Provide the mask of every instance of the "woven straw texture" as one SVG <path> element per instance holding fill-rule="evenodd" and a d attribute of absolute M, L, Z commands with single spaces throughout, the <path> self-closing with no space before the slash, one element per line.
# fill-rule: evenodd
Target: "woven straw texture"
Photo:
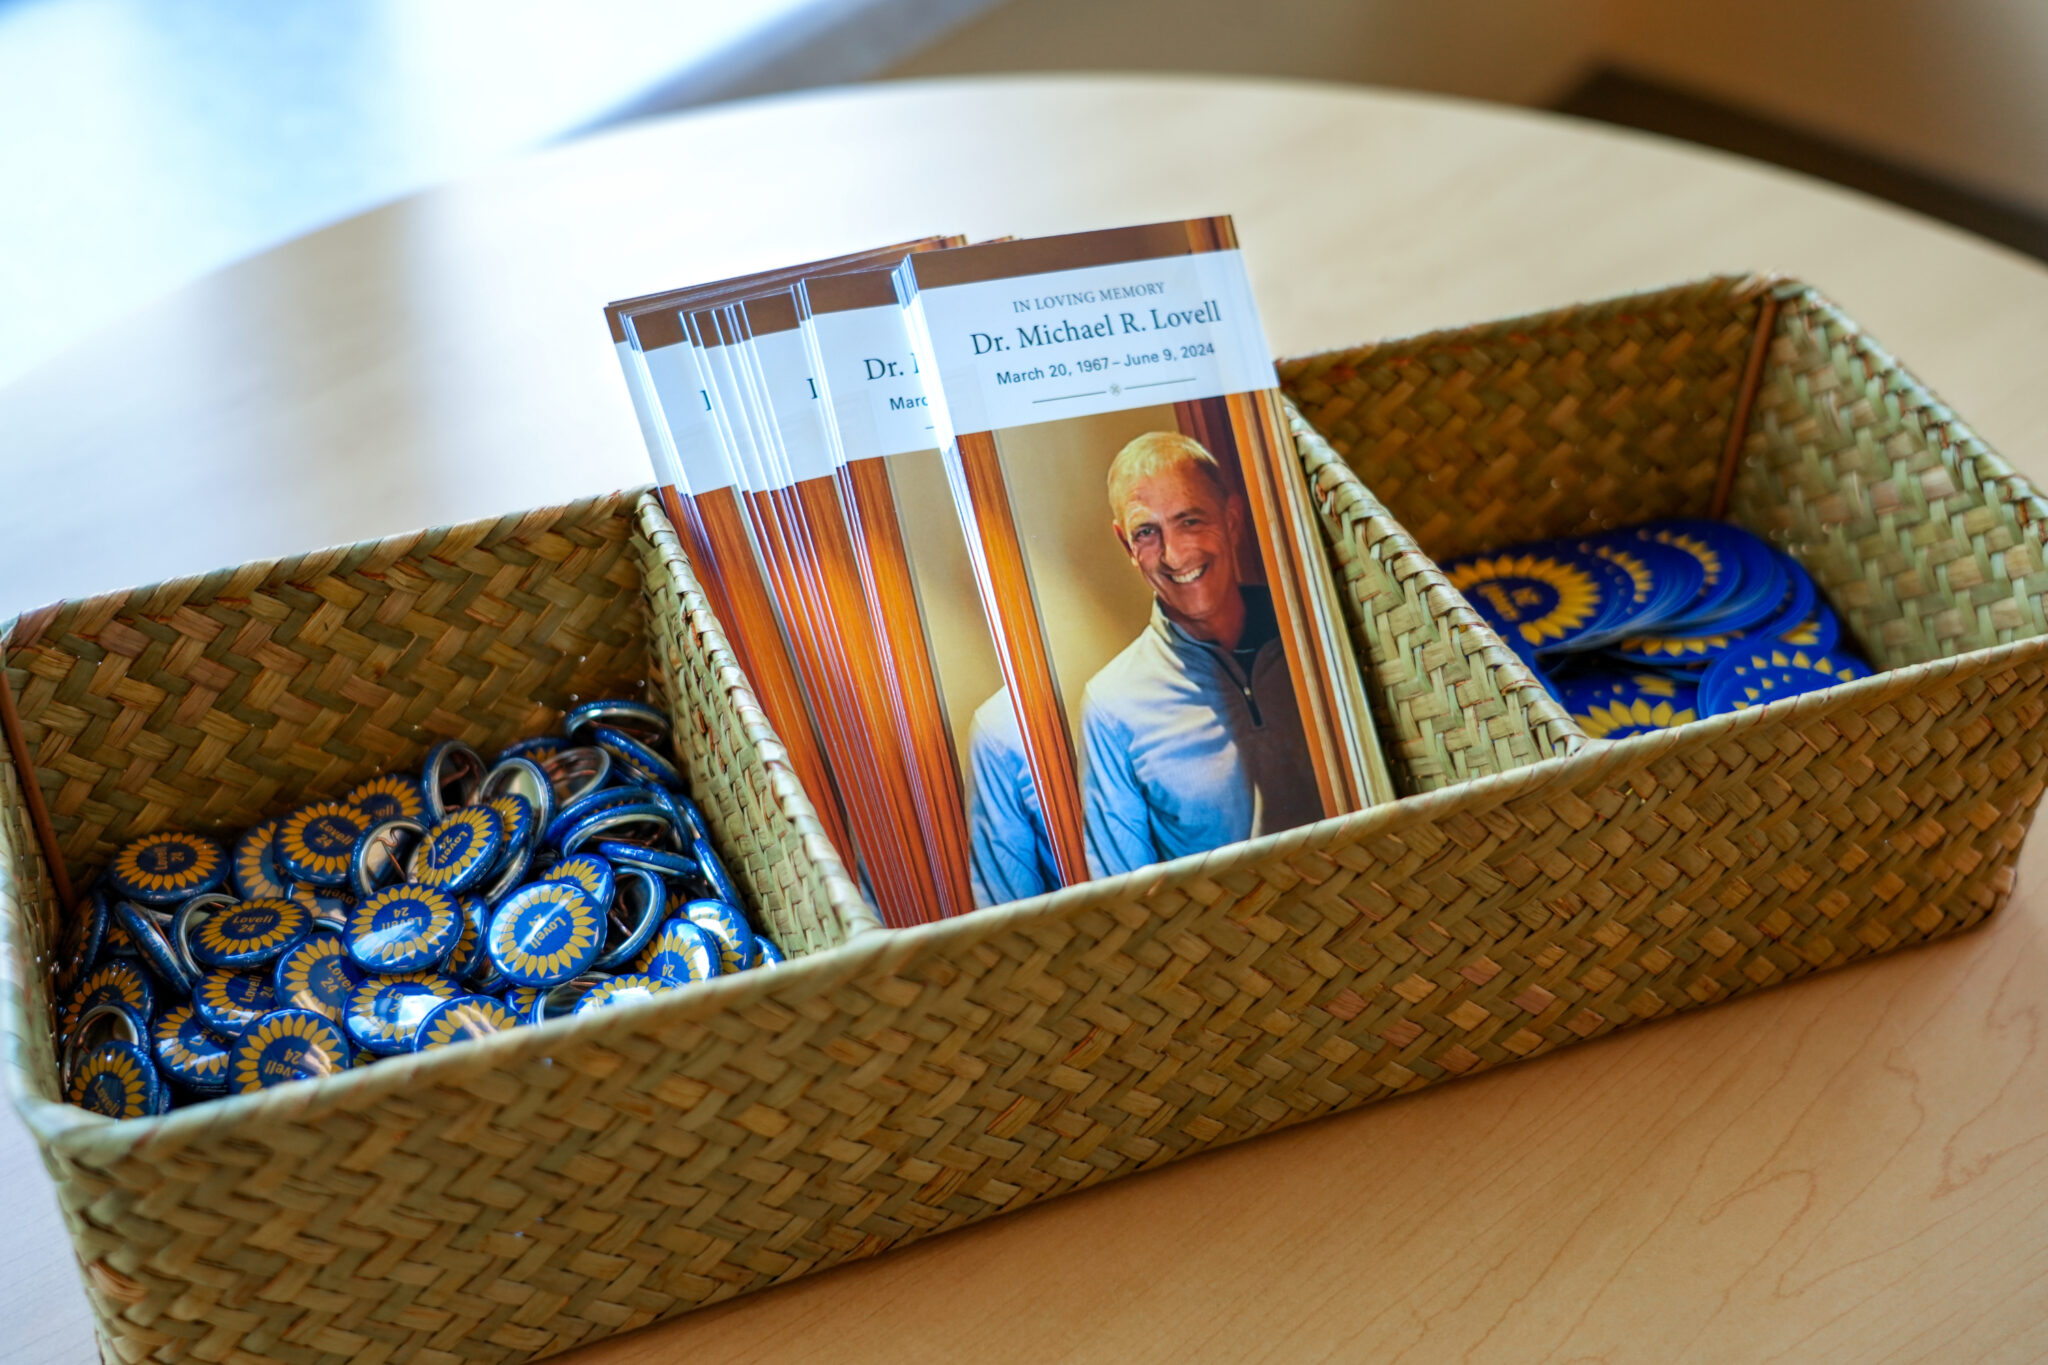
<path fill-rule="evenodd" d="M 1399 790 L 1410 795 L 1574 752 L 1586 742 L 1576 726 L 1523 664 L 1483 621 L 1358 476 L 1290 403 L 1289 418 L 1296 447 L 1329 533 L 1353 645 L 1368 667 L 1376 724 Z"/>
<path fill-rule="evenodd" d="M 1704 515 L 1710 504 L 1767 280 L 1722 278 L 1651 293 L 1282 362 L 1282 384 L 1307 418 L 1429 555 L 1442 560 L 1506 544 L 1671 516 Z"/>
<path fill-rule="evenodd" d="M 877 925 L 838 865 L 696 588 L 671 574 L 681 555 L 657 505 L 620 496 L 269 563 L 42 611 L 13 623 L 0 646 L 30 752 L 71 867 L 87 870 L 122 840 L 158 827 L 231 828 L 346 788 L 374 770 L 415 766 L 433 741 L 460 737 L 488 753 L 514 737 L 551 730 L 578 699 L 631 693 L 671 702 L 691 783 L 764 928 L 792 953 L 814 952 Z M 269 1095 L 208 1105 L 161 1120 L 115 1125 L 57 1103 L 46 970 L 60 912 L 24 815 L 16 771 L 0 754 L 0 1028 L 11 1089 L 55 1176 L 108 1350 L 115 1358 L 375 1358 L 400 1341 L 420 1350 L 433 1332 L 389 1326 L 435 1318 L 361 1254 L 370 1238 L 392 1255 L 418 1224 L 381 1206 L 389 1180 L 428 1181 L 417 1193 L 446 1214 L 446 1178 L 374 1152 L 421 1121 L 407 1084 L 361 1087 L 344 1077 L 318 1105 L 275 1104 Z M 450 1120 L 474 1105 L 462 1085 L 489 1085 L 496 1063 L 481 1054 L 435 1095 Z M 501 1150 L 465 1173 L 483 1186 L 472 1214 L 518 1184 Z M 339 1316 L 390 1314 L 362 1337 L 334 1325 Z M 348 1268 L 319 1290 L 301 1276 L 338 1258 Z M 431 1124 L 418 1150 L 430 1167 L 444 1155 Z M 537 1161 L 554 1150 L 544 1126 L 527 1134 Z M 332 1129 L 320 1112 L 367 1116 Z M 516 1094 L 524 1083 L 499 1077 L 497 1093 Z M 579 1119 L 580 1096 L 561 1111 Z"/>
<path fill-rule="evenodd" d="M 2048 502 L 1833 304 L 1809 289 L 1789 283 L 1778 290 L 1782 308 L 1729 511 L 1734 517 L 1800 557 L 1871 659 L 1895 667 L 2048 633 L 2048 582 L 2038 528 L 2048 524 Z"/>
<path fill-rule="evenodd" d="M 47 1041 L 37 1042 L 30 926 L 53 913 L 18 822 L 0 822 L 0 910 L 11 1081 L 50 1162 L 112 1350 L 122 1360 L 524 1360 L 1227 1142 L 1550 1050 L 1633 1023 L 1960 930 L 1998 907 L 2048 769 L 2046 640 L 2015 625 L 2011 639 L 1790 701 L 1475 777 L 1380 808 L 934 926 L 866 933 L 795 792 L 769 807 L 713 804 L 724 843 L 738 847 L 741 819 L 785 819 L 780 857 L 817 860 L 781 893 L 845 937 L 789 965 L 562 1024 L 138 1122 L 112 1124 L 48 1102 Z M 1371 527 L 1346 560 L 1395 579 L 1353 591 L 1363 640 L 1412 641 L 1426 675 L 1409 696 L 1499 701 L 1518 689 L 1462 615 L 1432 637 L 1372 618 L 1454 607 L 1374 506 L 1355 502 L 1329 518 L 1333 537 Z M 650 636 L 676 714 L 703 713 L 773 780 L 779 763 L 714 631 L 654 618 Z M 673 541 L 650 523 L 654 611 L 703 622 L 702 605 Z M 1980 511 L 2039 553 L 2012 498 L 1942 511 L 1976 527 Z M 1978 447 L 1947 418 L 1935 464 Z M 1633 385 L 1595 346 L 1581 372 Z M 1389 410 L 1387 421 L 1426 445 L 1426 420 Z M 1882 366 L 1866 381 L 1897 397 L 1911 382 Z M 1835 366 L 1837 351 L 1873 354 L 1843 333 L 1814 364 Z M 1714 482 L 1672 462 L 1671 482 L 1696 490 Z M 1888 547 L 1846 535 L 1844 554 L 1871 544 L 1877 582 Z M 1997 555 L 1989 522 L 1959 543 Z M 1977 585 L 1940 584 L 1955 611 Z M 1482 476 L 1535 487 L 1498 462 Z M 1596 383 L 1579 406 L 1615 411 Z M 1801 375 L 1774 376 L 1797 403 Z"/>

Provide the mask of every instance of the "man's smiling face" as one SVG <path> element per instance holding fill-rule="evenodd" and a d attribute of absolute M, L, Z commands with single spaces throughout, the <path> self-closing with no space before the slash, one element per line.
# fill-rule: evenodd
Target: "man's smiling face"
<path fill-rule="evenodd" d="M 1242 529 L 1239 510 L 1194 461 L 1180 461 L 1159 469 L 1130 485 L 1117 516 L 1117 532 L 1136 567 L 1152 588 L 1168 616 L 1206 638 L 1216 638 L 1215 622 L 1234 619 L 1241 606 L 1235 550 Z"/>

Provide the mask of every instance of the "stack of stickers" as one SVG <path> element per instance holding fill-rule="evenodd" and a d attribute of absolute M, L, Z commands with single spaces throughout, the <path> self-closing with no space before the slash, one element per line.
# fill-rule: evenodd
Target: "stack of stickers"
<path fill-rule="evenodd" d="M 186 1103 L 332 1074 L 385 1057 L 437 1049 L 569 1014 L 586 1014 L 783 960 L 782 952 L 753 926 L 671 759 L 668 717 L 646 703 L 612 698 L 571 710 L 559 734 L 517 741 L 489 762 L 459 740 L 435 746 L 418 772 L 381 773 L 334 801 L 315 802 L 226 839 L 164 830 L 124 845 L 90 887 L 55 963 L 63 1083 L 69 1102 L 111 1118 L 141 1118 Z"/>
<path fill-rule="evenodd" d="M 1838 619 L 1799 562 L 1733 523 L 1672 519 L 1575 538 L 1512 546 L 1445 562 L 1443 571 L 1485 620 L 1522 656 L 1589 736 L 1617 739 L 1767 703 L 1869 675 L 1869 665 L 1842 645 Z"/>

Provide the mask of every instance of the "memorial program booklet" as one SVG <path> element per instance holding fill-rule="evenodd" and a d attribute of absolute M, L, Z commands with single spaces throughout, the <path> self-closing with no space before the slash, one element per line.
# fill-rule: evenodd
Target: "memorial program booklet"
<path fill-rule="evenodd" d="M 1051 861 L 1066 883 L 1107 876 L 1360 808 L 1392 795 L 1280 410 L 1277 379 L 1229 219 L 1208 219 L 931 251 L 904 258 L 895 276 L 1028 767 L 1042 805 Z"/>
<path fill-rule="evenodd" d="M 1039 806 L 951 493 L 921 376 L 889 270 L 872 270 L 804 280 L 796 291 L 839 467 L 841 488 L 879 642 L 885 653 L 910 762 L 944 881 L 979 907 L 1016 900 L 1059 888 Z M 980 768 L 963 770 L 962 759 L 975 754 Z"/>
<path fill-rule="evenodd" d="M 925 922 L 972 908 L 964 881 L 956 888 L 943 882 L 944 852 L 927 795 L 916 779 L 891 659 L 878 638 L 850 519 L 842 503 L 835 449 L 792 292 L 785 290 L 744 300 L 722 311 L 726 354 L 732 357 L 748 407 L 760 467 L 751 471 L 749 500 L 763 542 L 779 539 L 789 547 L 791 580 L 806 594 L 812 638 L 803 647 L 825 670 L 817 684 L 832 691 L 832 703 L 844 718 L 848 733 L 840 741 L 848 763 L 860 765 L 859 800 L 872 803 L 872 830 L 856 837 L 885 842 L 886 874 L 897 886 L 891 923 Z"/>
<path fill-rule="evenodd" d="M 817 695 L 807 689 L 792 656 L 785 610 L 757 548 L 734 458 L 712 399 L 713 386 L 692 343 L 686 319 L 690 311 L 717 307 L 791 282 L 809 272 L 893 263 L 905 254 L 959 239 L 926 238 L 860 253 L 617 302 L 605 311 L 667 509 L 700 582 L 820 818 L 824 830 L 851 872 L 873 883 L 866 853 L 857 843 L 840 786 L 851 779 L 831 762 L 820 736 L 838 723 Z"/>
<path fill-rule="evenodd" d="M 1393 797 L 1321 542 L 1320 524 L 1283 424 L 1272 364 L 1228 218 L 968 246 L 936 238 L 616 303 L 605 310 L 667 512 L 832 841 L 892 926 L 940 918 L 1273 832 Z"/>

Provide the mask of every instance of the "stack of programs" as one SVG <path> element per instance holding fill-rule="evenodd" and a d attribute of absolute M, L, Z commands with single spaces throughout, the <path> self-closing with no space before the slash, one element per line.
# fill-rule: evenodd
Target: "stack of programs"
<path fill-rule="evenodd" d="M 667 508 L 708 599 L 835 844 L 890 925 L 920 923 L 1173 859 L 1368 806 L 1392 796 L 1306 489 L 1280 414 L 1276 376 L 1228 218 L 972 245 L 939 237 L 614 303 L 605 310 Z"/>

